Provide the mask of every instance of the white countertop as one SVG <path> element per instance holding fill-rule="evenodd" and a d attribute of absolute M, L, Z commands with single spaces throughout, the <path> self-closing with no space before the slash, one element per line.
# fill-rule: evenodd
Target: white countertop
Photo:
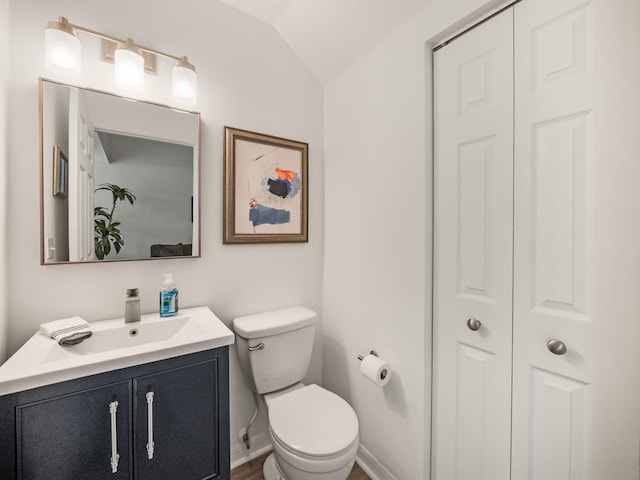
<path fill-rule="evenodd" d="M 77 345 L 63 347 L 40 331 L 36 333 L 11 357 L 0 368 L 0 395 L 7 394 L 104 372 L 234 344 L 234 334 L 207 306 L 181 309 L 176 317 L 162 318 L 157 314 L 143 315 L 140 322 L 125 324 L 123 318 L 91 322 L 90 327 L 94 333 L 92 337 Z M 160 327 L 162 339 L 145 340 L 147 331 L 158 332 Z M 161 322 L 172 322 L 175 326 L 169 333 L 163 334 L 165 325 Z M 129 333 L 136 328 L 140 333 L 134 336 Z M 98 342 L 117 342 L 106 346 Z"/>

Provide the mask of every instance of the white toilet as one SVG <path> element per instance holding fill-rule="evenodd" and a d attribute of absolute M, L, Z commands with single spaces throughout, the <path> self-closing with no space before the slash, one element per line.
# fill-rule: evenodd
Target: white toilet
<path fill-rule="evenodd" d="M 255 391 L 263 396 L 268 409 L 270 438 L 273 446 L 273 452 L 266 461 L 263 472 L 265 480 L 345 480 L 353 467 L 358 444 L 358 420 L 351 406 L 342 398 L 314 384 L 306 386 L 301 382 L 307 371 L 312 352 L 317 315 L 312 310 L 302 307 L 293 307 L 286 309 L 236 318 L 233 322 L 240 362 Z"/>

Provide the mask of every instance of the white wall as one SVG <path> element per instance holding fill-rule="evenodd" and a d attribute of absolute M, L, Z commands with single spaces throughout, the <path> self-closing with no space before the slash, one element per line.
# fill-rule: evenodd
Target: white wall
<path fill-rule="evenodd" d="M 431 279 L 431 57 L 429 43 L 451 31 L 498 3 L 481 0 L 448 1 L 437 0 L 362 59 L 325 87 L 325 216 L 325 263 L 323 304 L 324 384 L 351 402 L 357 412 L 360 423 L 361 458 L 372 473 L 381 478 L 413 479 L 428 478 L 430 441 Z M 381 390 L 360 376 L 357 355 L 368 353 L 372 348 L 391 363 L 393 374 L 388 386 Z"/>
<path fill-rule="evenodd" d="M 7 267 L 7 240 L 6 236 L 7 200 L 8 195 L 7 190 L 8 134 L 8 120 L 9 113 L 7 108 L 10 58 L 9 44 L 10 40 L 9 31 L 9 0 L 0 0 L 0 362 L 6 356 L 7 334 L 7 319 L 8 313 L 6 283 Z"/>
<path fill-rule="evenodd" d="M 13 353 L 43 322 L 78 314 L 91 321 L 123 315 L 125 289 L 132 285 L 140 287 L 142 312 L 157 311 L 157 294 L 164 272 L 174 272 L 183 306 L 207 305 L 228 324 L 235 316 L 298 304 L 320 311 L 323 246 L 323 137 L 322 88 L 272 28 L 216 1 L 184 0 L 91 1 L 61 0 L 10 0 L 11 67 L 8 97 L 9 133 L 9 207 L 7 223 L 0 207 L 0 225 L 8 224 L 8 279 L 8 353 Z M 194 108 L 202 113 L 202 258 L 102 264 L 40 266 L 39 197 L 38 76 L 60 80 L 44 69 L 44 25 L 62 14 L 74 23 L 117 36 L 134 38 L 139 44 L 178 55 L 188 55 L 199 74 L 199 102 Z M 310 143 L 309 244 L 222 245 L 223 129 L 226 125 L 298 140 Z M 237 431 L 251 418 L 253 399 L 238 368 L 234 349 L 231 356 L 231 444 L 237 444 Z M 112 92 L 112 66 L 96 60 L 95 41 L 83 35 L 83 75 L 76 84 Z M 170 66 L 161 66 L 165 75 L 147 78 L 147 90 L 142 98 L 170 105 Z M 288 277 L 274 279 L 270 273 L 273 262 L 290 264 Z M 321 349 L 317 346 L 309 380 L 320 381 Z M 7 0 L 0 0 L 0 19 L 6 19 Z M 266 433 L 264 414 L 253 432 Z M 0 45 L 6 45 L 6 28 L 0 28 Z M 1 147 L 5 143 L 0 135 L 0 158 L 5 162 Z M 0 102 L 5 97 L 0 79 Z M 0 49 L 0 59 L 7 56 Z"/>

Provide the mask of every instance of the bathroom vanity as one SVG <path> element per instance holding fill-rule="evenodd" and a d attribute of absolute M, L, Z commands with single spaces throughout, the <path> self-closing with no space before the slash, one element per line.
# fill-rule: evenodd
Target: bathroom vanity
<path fill-rule="evenodd" d="M 0 478 L 10 480 L 73 479 L 198 480 L 229 479 L 229 410 L 228 345 L 233 342 L 233 334 L 204 306 L 182 315 L 190 320 L 202 316 L 189 336 L 195 335 L 193 342 L 187 342 L 185 329 L 189 322 L 183 323 L 182 345 L 177 345 L 180 332 L 175 332 L 168 338 L 124 347 L 116 342 L 120 355 L 112 360 L 117 364 L 128 361 L 132 365 L 109 369 L 110 361 L 99 361 L 89 365 L 97 372 L 3 394 L 2 389 L 16 390 L 16 379 L 9 380 L 6 371 L 15 368 L 13 356 L 0 370 Z M 146 334 L 145 327 L 157 322 L 163 329 L 166 324 L 152 316 L 143 316 L 142 323 L 125 325 L 128 337 L 132 328 L 138 328 L 137 337 Z M 29 341 L 44 342 L 54 350 L 64 348 L 39 333 Z M 41 378 L 54 378 L 61 373 L 52 372 L 47 376 L 32 375 L 22 382 L 47 382 Z M 97 356 L 108 357 L 105 352 L 78 355 L 90 363 Z M 74 362 L 67 358 L 53 363 L 65 363 L 70 371 Z M 15 355 L 19 360 L 23 350 L 32 348 L 28 343 Z M 125 324 L 113 322 L 109 333 Z M 99 324 L 95 336 L 102 343 Z M 73 351 L 73 347 L 65 347 L 65 354 Z M 216 333 L 205 330 L 215 325 Z M 26 371 L 33 371 L 33 366 L 27 366 Z"/>

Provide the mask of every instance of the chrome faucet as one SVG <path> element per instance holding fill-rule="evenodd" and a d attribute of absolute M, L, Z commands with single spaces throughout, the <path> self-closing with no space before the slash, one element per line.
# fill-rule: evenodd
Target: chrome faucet
<path fill-rule="evenodd" d="M 139 288 L 127 288 L 127 295 L 125 307 L 125 323 L 131 323 L 141 321 L 140 306 Z"/>

